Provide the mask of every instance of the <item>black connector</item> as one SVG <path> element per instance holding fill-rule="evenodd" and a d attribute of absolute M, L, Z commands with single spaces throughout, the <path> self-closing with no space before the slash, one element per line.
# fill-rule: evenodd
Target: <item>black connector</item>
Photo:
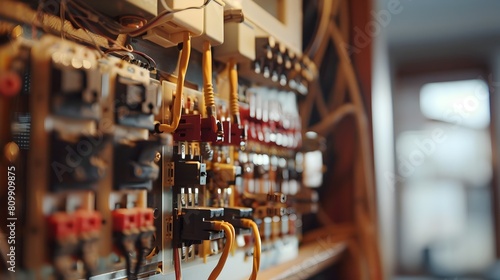
<path fill-rule="evenodd" d="M 117 248 L 119 249 L 125 260 L 127 279 L 133 279 L 131 280 L 137 279 L 133 270 L 133 262 L 136 257 L 135 248 L 135 244 L 139 234 L 137 233 L 127 234 L 120 232 L 115 232 L 113 236 L 116 243 Z"/>
<path fill-rule="evenodd" d="M 52 191 L 83 190 L 90 190 L 95 189 L 96 183 L 104 177 L 108 167 L 102 154 L 105 148 L 110 144 L 112 138 L 109 134 L 92 136 L 81 135 L 72 142 L 62 139 L 58 133 L 53 132 L 50 141 L 51 159 L 50 188 Z"/>
<path fill-rule="evenodd" d="M 180 231 L 174 231 L 173 242 L 177 244 L 181 248 L 182 243 L 189 244 L 200 244 L 204 240 L 212 240 L 219 239 L 224 237 L 224 232 L 222 231 L 214 230 L 214 226 L 213 221 L 218 220 L 222 220 L 224 215 L 224 208 L 197 207 L 185 207 L 187 208 L 182 208 L 180 218 L 179 216 Z"/>
<path fill-rule="evenodd" d="M 241 219 L 245 218 L 246 219 L 253 219 L 253 212 L 252 208 L 246 207 L 228 207 L 224 208 L 224 221 L 225 221 L 231 224 L 235 228 L 236 234 L 246 234 L 251 232 L 251 230 L 243 225 Z"/>
<path fill-rule="evenodd" d="M 119 143 L 114 145 L 114 170 L 118 170 L 121 172 L 114 172 L 114 185 L 115 189 L 143 189 L 152 190 L 152 181 L 157 179 L 159 175 L 159 168 L 154 162 L 157 153 L 161 151 L 161 147 L 167 144 L 165 137 L 157 137 L 150 140 L 142 140 L 129 143 Z"/>
<path fill-rule="evenodd" d="M 206 185 L 207 177 L 206 164 L 200 162 L 195 160 L 190 161 L 183 161 L 175 162 L 174 176 L 174 184 L 179 186 L 194 185 Z"/>

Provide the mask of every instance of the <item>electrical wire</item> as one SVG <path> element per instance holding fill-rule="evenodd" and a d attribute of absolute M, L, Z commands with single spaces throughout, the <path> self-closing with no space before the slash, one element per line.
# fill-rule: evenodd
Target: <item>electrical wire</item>
<path fill-rule="evenodd" d="M 232 237 L 233 239 L 233 243 L 231 245 L 231 252 L 233 256 L 234 254 L 234 252 L 236 248 L 236 235 L 234 227 L 230 223 L 226 222 L 227 225 L 229 225 L 229 227 L 231 230 Z"/>
<path fill-rule="evenodd" d="M 195 7 L 190 7 L 178 10 L 172 10 L 168 8 L 163 12 L 161 13 L 143 26 L 138 29 L 128 32 L 124 32 L 127 34 L 133 37 L 134 37 L 138 36 L 151 29 L 163 23 L 172 19 L 174 14 L 177 13 L 188 10 L 193 9 L 201 9 L 208 5 L 211 1 L 212 0 L 206 0 L 203 5 Z"/>
<path fill-rule="evenodd" d="M 67 0 L 59 0 L 67 2 L 67 6 L 81 14 L 81 17 L 93 23 L 109 33 L 114 35 L 127 34 L 133 37 L 138 36 L 151 29 L 172 19 L 174 14 L 192 9 L 201 9 L 208 5 L 213 0 L 207 0 L 200 6 L 196 6 L 175 10 L 167 9 L 139 28 L 127 28 L 99 12 L 94 9 L 83 1 Z M 96 32 L 94 33 L 102 34 L 102 32 Z"/>
<path fill-rule="evenodd" d="M 127 54 L 137 54 L 143 57 L 148 61 L 148 65 L 151 67 L 157 68 L 157 64 L 154 59 L 145 53 L 131 49 L 129 50 L 125 50 L 120 48 L 118 49 L 108 49 L 105 51 L 104 52 L 105 54 L 114 53 L 121 53 L 125 52 Z M 135 59 L 135 57 L 131 57 L 131 59 Z"/>
<path fill-rule="evenodd" d="M 92 35 L 90 33 L 88 29 L 84 27 L 78 22 L 76 20 L 72 14 L 73 13 L 68 13 L 68 17 L 79 27 L 82 28 L 87 35 L 90 39 L 90 40 L 94 45 L 97 50 L 101 55 L 102 56 L 104 56 L 104 53 L 99 46 Z M 86 20 L 84 19 L 82 19 L 84 22 L 85 24 Z"/>
<path fill-rule="evenodd" d="M 216 117 L 215 100 L 212 82 L 212 60 L 211 45 L 209 41 L 205 41 L 203 45 L 203 57 L 202 62 L 203 74 L 204 94 L 204 98 L 207 115 Z"/>
<path fill-rule="evenodd" d="M 180 251 L 179 253 L 179 248 L 175 247 L 173 247 L 173 255 L 174 265 L 175 279 L 177 280 L 181 280 L 182 278 L 182 273 L 180 261 L 180 255 L 179 257 Z"/>
<path fill-rule="evenodd" d="M 229 59 L 228 67 L 230 92 L 230 109 L 231 115 L 233 119 L 233 123 L 237 124 L 238 126 L 241 124 L 239 111 L 238 94 L 238 73 L 236 67 L 236 62 L 234 58 Z"/>
<path fill-rule="evenodd" d="M 154 68 L 157 68 L 157 64 L 154 59 L 145 53 L 140 51 L 134 50 L 132 50 L 132 53 L 137 54 L 145 58 L 151 63 L 152 63 Z"/>
<path fill-rule="evenodd" d="M 111 34 L 116 35 L 123 33 L 126 29 L 122 25 L 117 22 L 110 19 L 86 4 L 82 1 L 70 1 L 71 7 L 76 10 L 80 13 L 82 18 L 85 18 L 91 22 L 100 26 L 106 31 Z"/>
<path fill-rule="evenodd" d="M 127 246 L 130 241 L 129 240 L 128 241 L 126 236 L 122 235 L 119 242 L 118 247 L 123 255 L 125 259 L 125 268 L 127 276 L 127 279 L 134 279 L 134 274 L 132 270 L 132 251 L 127 248 L 130 246 Z"/>
<path fill-rule="evenodd" d="M 135 265 L 134 272 L 133 270 L 134 275 L 133 275 L 136 279 L 140 278 L 138 276 L 141 266 L 146 259 L 147 256 L 151 250 L 152 244 L 152 240 L 153 232 L 141 232 L 138 237 L 137 242 L 136 240 L 137 255 L 137 259 Z"/>
<path fill-rule="evenodd" d="M 231 249 L 232 245 L 234 241 L 234 234 L 233 236 L 234 229 L 231 224 L 221 221 L 215 221 L 213 222 L 214 228 L 214 230 L 223 230 L 225 233 L 226 239 L 226 243 L 223 251 L 216 266 L 208 278 L 208 280 L 216 280 L 225 265 L 226 261 Z"/>
<path fill-rule="evenodd" d="M 95 274 L 96 270 L 96 262 L 94 262 L 94 258 L 91 253 L 88 252 L 92 250 L 93 242 L 97 242 L 95 241 L 97 240 L 87 239 L 81 243 L 80 258 L 82 259 L 85 270 L 85 279 L 90 280 L 93 275 Z"/>
<path fill-rule="evenodd" d="M 65 32 L 64 28 L 65 24 L 65 16 L 67 4 L 66 5 L 67 0 L 61 0 L 59 10 L 61 25 L 61 29 L 60 34 L 61 32 L 61 38 L 64 39 L 65 39 Z"/>
<path fill-rule="evenodd" d="M 242 218 L 244 219 L 241 219 L 242 224 L 246 227 L 251 228 L 254 236 L 254 245 L 253 262 L 253 266 L 251 275 L 249 279 L 253 280 L 257 279 L 257 275 L 259 271 L 260 267 L 261 249 L 261 240 L 259 230 L 257 225 L 253 220 Z"/>
<path fill-rule="evenodd" d="M 165 132 L 169 133 L 174 132 L 177 128 L 179 124 L 181 116 L 182 104 L 183 94 L 183 90 L 185 77 L 187 70 L 190 56 L 191 48 L 191 37 L 188 31 L 184 33 L 183 45 L 179 62 L 177 82 L 176 89 L 176 94 L 174 102 L 172 120 L 172 124 L 159 124 L 157 128 L 158 132 Z"/>

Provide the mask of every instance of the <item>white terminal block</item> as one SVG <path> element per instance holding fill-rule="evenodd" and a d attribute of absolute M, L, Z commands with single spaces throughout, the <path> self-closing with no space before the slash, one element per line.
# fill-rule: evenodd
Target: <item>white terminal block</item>
<path fill-rule="evenodd" d="M 173 11 L 162 17 L 158 26 L 147 31 L 147 34 L 143 36 L 143 38 L 164 47 L 172 47 L 182 42 L 184 32 L 189 32 L 193 38 L 199 36 L 203 33 L 204 25 L 204 21 L 205 7 L 197 9 L 196 7 L 202 7 L 206 0 L 158 0 L 158 14 L 164 13 L 166 9 Z"/>
<path fill-rule="evenodd" d="M 203 45 L 204 41 L 209 41 L 212 46 L 216 46 L 221 45 L 224 41 L 224 8 L 225 4 L 220 0 L 211 0 L 204 9 L 204 27 L 203 32 L 200 37 L 193 38 L 192 43 L 192 47 L 199 51 L 203 51 Z"/>
<path fill-rule="evenodd" d="M 255 60 L 255 27 L 247 21 L 239 23 L 231 22 L 224 25 L 224 44 L 214 49 L 214 59 L 221 61 L 226 62 L 232 59 L 239 63 L 251 62 Z"/>

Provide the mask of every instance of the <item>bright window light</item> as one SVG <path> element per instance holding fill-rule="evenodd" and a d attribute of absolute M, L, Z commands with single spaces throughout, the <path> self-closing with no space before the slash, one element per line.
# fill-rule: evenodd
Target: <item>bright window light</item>
<path fill-rule="evenodd" d="M 420 91 L 420 109 L 424 116 L 431 119 L 442 121 L 477 129 L 487 128 L 490 122 L 489 97 L 488 85 L 482 80 L 475 79 L 471 80 L 467 80 L 447 82 L 431 83 L 425 84 Z"/>

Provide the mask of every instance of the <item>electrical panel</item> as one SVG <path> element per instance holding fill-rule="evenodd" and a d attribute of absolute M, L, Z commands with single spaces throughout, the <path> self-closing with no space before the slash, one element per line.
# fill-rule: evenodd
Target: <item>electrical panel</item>
<path fill-rule="evenodd" d="M 298 101 L 305 94 L 314 69 L 312 62 L 270 34 L 252 19 L 245 19 L 245 9 L 230 1 L 209 0 L 205 1 L 93 1 L 56 0 L 52 1 L 5 1 L 0 4 L 0 102 L 2 106 L 2 141 L 9 184 L 16 190 L 5 194 L 15 200 L 15 209 L 1 218 L 14 221 L 15 229 L 1 228 L 5 236 L 15 236 L 6 248 L 16 254 L 8 260 L 4 276 L 19 279 L 181 279 L 256 279 L 259 269 L 265 269 L 296 256 L 301 232 L 301 217 L 312 210 L 317 198 L 301 195 L 308 186 L 303 184 L 304 157 L 303 136 Z M 23 10 L 9 16 L 8 10 Z"/>

